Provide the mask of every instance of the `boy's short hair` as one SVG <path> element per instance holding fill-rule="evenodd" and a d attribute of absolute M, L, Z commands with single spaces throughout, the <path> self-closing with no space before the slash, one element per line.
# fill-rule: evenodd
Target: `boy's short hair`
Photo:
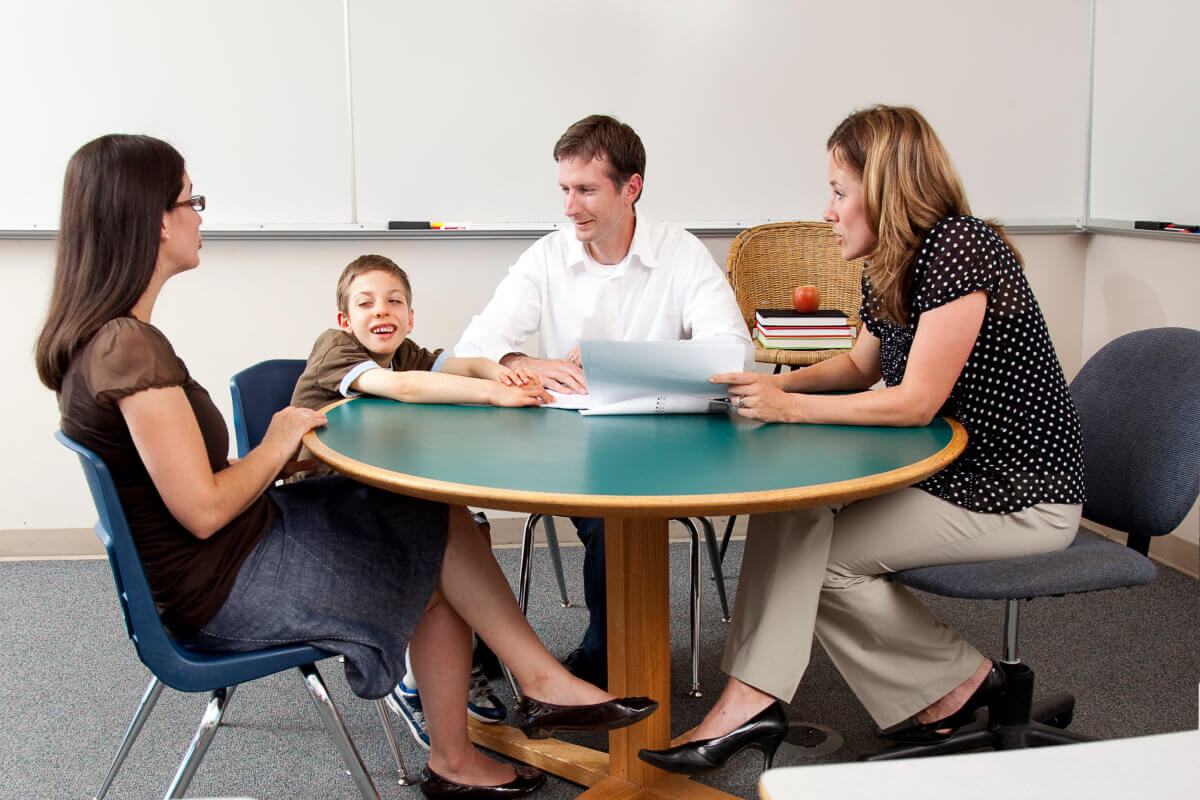
<path fill-rule="evenodd" d="M 599 158 L 607 162 L 607 172 L 618 192 L 635 173 L 645 178 L 646 153 L 641 139 L 631 126 L 607 115 L 592 115 L 572 124 L 556 143 L 553 153 L 556 163 L 567 157 L 575 157 L 588 161 Z"/>
<path fill-rule="evenodd" d="M 407 302 L 411 307 L 412 299 L 412 290 L 410 281 L 405 271 L 393 261 L 385 256 L 374 254 L 367 254 L 359 257 L 348 264 L 343 271 L 338 282 L 336 292 L 336 301 L 338 311 L 344 314 L 348 313 L 348 296 L 350 285 L 355 278 L 372 271 L 384 271 L 396 277 L 402 284 Z"/>

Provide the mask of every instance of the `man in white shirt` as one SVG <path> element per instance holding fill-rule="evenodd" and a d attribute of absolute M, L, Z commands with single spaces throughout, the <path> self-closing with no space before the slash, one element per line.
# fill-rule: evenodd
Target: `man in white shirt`
<path fill-rule="evenodd" d="M 646 151 L 633 128 L 608 116 L 592 115 L 570 126 L 554 147 L 565 214 L 573 226 L 547 235 L 527 249 L 500 283 L 487 307 L 472 319 L 454 350 L 458 357 L 484 356 L 513 369 L 522 368 L 538 374 L 545 386 L 561 393 L 587 392 L 578 345 L 584 339 L 640 341 L 694 339 L 737 341 L 744 346 L 747 364 L 753 363 L 753 348 L 731 288 L 706 247 L 696 237 L 677 225 L 651 221 L 636 213 L 635 206 L 642 190 Z M 584 588 L 591 619 L 582 643 L 564 662 L 572 672 L 603 687 L 607 682 L 603 519 L 572 518 L 585 547 Z M 521 350 L 533 335 L 538 334 L 539 356 L 529 356 Z"/>

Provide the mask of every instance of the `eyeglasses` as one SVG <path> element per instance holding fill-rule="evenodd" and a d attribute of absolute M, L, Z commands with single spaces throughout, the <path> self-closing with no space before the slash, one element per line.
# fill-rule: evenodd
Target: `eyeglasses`
<path fill-rule="evenodd" d="M 168 205 L 168 210 L 182 206 L 189 206 L 197 212 L 201 212 L 205 210 L 206 204 L 206 198 L 202 195 L 194 195 L 185 200 L 173 202 Z"/>

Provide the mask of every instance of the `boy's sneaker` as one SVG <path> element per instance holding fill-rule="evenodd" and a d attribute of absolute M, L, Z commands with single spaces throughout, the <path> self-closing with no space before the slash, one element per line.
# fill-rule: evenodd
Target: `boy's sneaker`
<path fill-rule="evenodd" d="M 430 742 L 424 713 L 418 691 L 407 689 L 401 682 L 386 696 L 385 701 L 389 708 L 404 719 L 413 737 L 420 746 L 426 750 L 430 750 Z"/>
<path fill-rule="evenodd" d="M 488 679 L 480 667 L 476 665 L 472 669 L 467 707 L 469 716 L 483 723 L 494 723 L 502 721 L 506 716 L 507 710 L 503 703 L 496 697 L 491 688 Z"/>

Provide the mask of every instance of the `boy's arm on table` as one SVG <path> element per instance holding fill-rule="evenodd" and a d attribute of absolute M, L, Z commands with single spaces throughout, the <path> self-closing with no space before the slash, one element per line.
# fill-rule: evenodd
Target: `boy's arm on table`
<path fill-rule="evenodd" d="M 529 382 L 523 385 L 507 385 L 500 382 L 444 372 L 429 372 L 420 370 L 396 371 L 381 369 L 370 369 L 355 379 L 350 387 L 355 391 L 410 403 L 462 403 L 507 406 L 530 406 L 552 401 L 547 392 L 537 382 Z"/>
<path fill-rule="evenodd" d="M 510 369 L 486 357 L 472 357 L 468 358 L 450 357 L 443 364 L 440 371 L 444 373 L 488 380 L 497 381 L 509 386 L 524 385 L 531 381 L 538 382 L 537 375 L 522 368 Z"/>

